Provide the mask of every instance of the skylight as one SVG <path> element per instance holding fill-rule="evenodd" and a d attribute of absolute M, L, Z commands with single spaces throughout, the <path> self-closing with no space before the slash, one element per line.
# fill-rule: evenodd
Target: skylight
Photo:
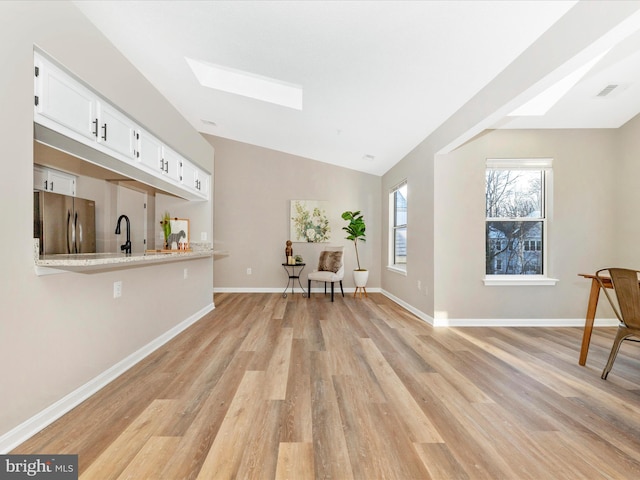
<path fill-rule="evenodd" d="M 302 110 L 302 97 L 303 91 L 301 86 L 271 78 L 206 62 L 185 57 L 186 60 L 200 84 L 206 87 L 263 101 L 295 109 Z"/>

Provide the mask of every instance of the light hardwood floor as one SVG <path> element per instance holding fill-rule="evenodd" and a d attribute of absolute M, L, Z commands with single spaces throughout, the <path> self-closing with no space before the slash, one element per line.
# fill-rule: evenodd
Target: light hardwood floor
<path fill-rule="evenodd" d="M 79 453 L 80 479 L 339 479 L 403 479 L 640 479 L 640 346 L 626 341 L 607 381 L 599 379 L 616 329 L 595 329 L 586 368 L 577 366 L 581 328 L 432 328 L 378 293 L 364 299 L 337 295 L 334 303 L 315 293 L 309 301 L 297 294 L 284 299 L 279 294 L 216 294 L 214 311 L 71 412 L 16 449 L 13 453 Z"/>

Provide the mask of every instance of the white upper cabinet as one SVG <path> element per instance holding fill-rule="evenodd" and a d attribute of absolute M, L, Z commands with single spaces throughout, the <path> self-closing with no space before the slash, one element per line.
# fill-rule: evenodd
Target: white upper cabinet
<path fill-rule="evenodd" d="M 162 142 L 146 131 L 140 130 L 137 135 L 139 152 L 136 156 L 140 166 L 152 172 L 157 175 L 161 175 L 163 179 L 168 180 L 176 184 L 180 184 L 180 170 L 183 157 L 168 147 L 162 144 Z"/>
<path fill-rule="evenodd" d="M 132 160 L 136 155 L 137 146 L 136 133 L 136 124 L 112 106 L 102 101 L 97 101 L 98 135 L 97 139 L 99 143 L 118 153 Z"/>
<path fill-rule="evenodd" d="M 196 167 L 143 128 L 121 111 L 40 53 L 34 52 L 35 75 L 34 80 L 35 97 L 34 121 L 38 124 L 101 152 L 109 156 L 93 162 L 158 188 L 191 200 L 208 200 L 209 174 Z"/>
<path fill-rule="evenodd" d="M 163 174 L 167 176 L 171 181 L 178 182 L 180 181 L 181 173 L 181 168 L 182 164 L 185 160 L 177 153 L 168 147 L 163 145 L 162 150 L 162 162 Z"/>
<path fill-rule="evenodd" d="M 76 196 L 76 181 L 77 177 L 74 175 L 38 165 L 34 165 L 34 189 L 41 190 L 72 196 Z"/>
<path fill-rule="evenodd" d="M 182 184 L 187 188 L 200 195 L 204 198 L 208 198 L 209 192 L 209 183 L 210 175 L 209 175 L 187 160 L 186 159 L 182 161 Z"/>
<path fill-rule="evenodd" d="M 36 57 L 35 64 L 36 89 L 35 100 L 36 114 L 45 117 L 81 136 L 92 140 L 96 138 L 97 127 L 96 106 L 96 99 L 94 94 L 49 62 L 40 57 Z"/>
<path fill-rule="evenodd" d="M 137 133 L 138 143 L 137 161 L 141 167 L 153 172 L 159 172 L 163 169 L 162 156 L 162 143 L 153 136 L 144 131 L 140 131 Z"/>

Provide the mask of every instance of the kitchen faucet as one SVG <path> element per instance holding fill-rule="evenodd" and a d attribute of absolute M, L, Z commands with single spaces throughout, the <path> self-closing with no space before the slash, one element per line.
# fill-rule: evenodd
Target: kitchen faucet
<path fill-rule="evenodd" d="M 120 235 L 121 231 L 120 227 L 121 221 L 124 218 L 126 222 L 126 240 L 125 244 L 121 245 L 121 249 L 125 254 L 130 255 L 131 253 L 130 229 L 130 222 L 127 216 L 123 214 L 118 218 L 117 225 L 115 232 L 116 235 Z"/>

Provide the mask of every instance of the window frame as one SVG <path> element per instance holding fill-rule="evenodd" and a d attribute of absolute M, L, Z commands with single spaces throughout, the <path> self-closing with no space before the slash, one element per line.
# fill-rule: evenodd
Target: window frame
<path fill-rule="evenodd" d="M 487 274 L 485 265 L 485 274 L 483 280 L 485 286 L 549 285 L 555 285 L 559 280 L 549 277 L 549 266 L 548 262 L 550 247 L 548 240 L 548 234 L 552 211 L 553 173 L 553 158 L 505 158 L 501 159 L 487 158 L 484 173 L 485 184 L 484 188 L 485 200 L 487 191 L 486 179 L 488 170 L 533 170 L 542 172 L 541 215 L 533 219 L 526 217 L 488 217 L 485 212 L 484 231 L 484 254 L 486 263 L 487 245 L 487 226 L 489 222 L 504 221 L 530 221 L 541 222 L 542 228 L 541 250 L 542 262 L 542 274 Z M 493 248 L 495 242 L 489 242 L 489 248 Z M 534 251 L 541 251 L 536 248 Z"/>
<path fill-rule="evenodd" d="M 408 255 L 405 254 L 405 263 L 396 263 L 396 231 L 400 229 L 405 229 L 405 238 L 407 237 L 408 229 L 408 181 L 405 179 L 391 188 L 389 191 L 389 238 L 388 261 L 387 269 L 394 272 L 406 275 L 407 265 L 407 259 Z M 407 203 L 406 223 L 402 224 L 397 224 L 396 193 L 405 186 L 407 187 L 407 192 L 405 196 Z"/>

